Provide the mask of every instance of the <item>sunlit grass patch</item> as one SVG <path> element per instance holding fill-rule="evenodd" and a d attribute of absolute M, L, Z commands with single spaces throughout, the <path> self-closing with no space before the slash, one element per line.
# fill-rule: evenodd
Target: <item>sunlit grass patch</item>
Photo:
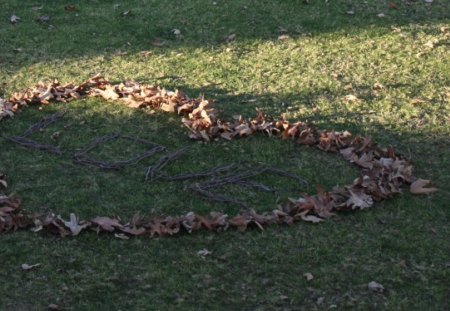
<path fill-rule="evenodd" d="M 69 310 L 145 309 L 261 309 L 309 310 L 335 308 L 403 310 L 408 309 L 448 309 L 448 194 L 450 86 L 449 31 L 450 9 L 448 1 L 398 1 L 395 8 L 388 7 L 393 1 L 295 1 L 129 1 L 122 3 L 77 0 L 74 11 L 64 11 L 65 4 L 43 1 L 37 3 L 9 0 L 0 3 L 0 97 L 6 97 L 41 80 L 80 81 L 100 72 L 113 83 L 129 79 L 181 90 L 190 96 L 214 99 L 222 117 L 227 119 L 239 114 L 252 118 L 257 107 L 276 116 L 311 121 L 319 127 L 370 135 L 383 146 L 391 145 L 412 160 L 417 176 L 433 180 L 440 191 L 428 197 L 417 197 L 404 193 L 369 210 L 344 214 L 317 226 L 302 223 L 291 227 L 271 227 L 264 232 L 184 235 L 178 238 L 121 240 L 87 234 L 74 239 L 60 239 L 47 234 L 20 232 L 1 236 L 0 309 L 46 309 L 51 302 Z M 64 120 L 33 136 L 37 140 L 60 145 L 64 155 L 58 157 L 0 141 L 0 169 L 8 174 L 9 189 L 21 197 L 25 209 L 33 212 L 56 211 L 67 219 L 71 211 L 88 218 L 103 214 L 131 217 L 136 211 L 143 215 L 154 212 L 174 215 L 193 210 L 203 214 L 215 209 L 234 214 L 240 207 L 204 201 L 184 189 L 190 182 L 142 182 L 148 163 L 141 162 L 116 173 L 73 164 L 71 154 L 95 138 L 115 131 L 154 141 L 172 150 L 190 145 L 188 154 L 166 168 L 172 174 L 240 161 L 252 164 L 267 163 L 303 176 L 310 185 L 301 189 L 291 180 L 262 175 L 260 181 L 278 190 L 274 195 L 234 188 L 230 190 L 262 211 L 275 207 L 279 198 L 314 192 L 317 182 L 327 189 L 351 181 L 359 173 L 337 156 L 263 136 L 207 144 L 190 141 L 177 116 L 156 113 L 151 115 L 92 97 L 68 104 L 26 109 L 13 119 L 0 122 L 0 135 L 18 135 L 47 114 L 68 109 Z M 142 146 L 117 141 L 94 151 L 92 155 L 118 160 L 142 151 Z M 366 285 L 373 280 L 382 284 L 388 291 L 380 294 L 370 292 Z M 39 269 L 25 273 L 19 270 L 22 263 L 42 263 Z M 196 252 L 206 247 L 213 255 L 202 259 Z M 14 25 L 8 20 L 13 13 L 22 19 Z M 51 16 L 47 23 L 35 22 L 38 16 Z M 151 43 L 156 37 L 165 44 L 159 47 Z M 309 271 L 315 278 L 309 282 L 303 275 Z M 175 36 L 172 29 L 179 29 L 182 36 Z M 57 142 L 50 137 L 60 131 Z"/>

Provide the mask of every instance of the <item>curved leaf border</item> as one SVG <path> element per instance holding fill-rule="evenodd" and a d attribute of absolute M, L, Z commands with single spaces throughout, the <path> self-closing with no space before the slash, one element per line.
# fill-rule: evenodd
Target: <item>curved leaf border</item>
<path fill-rule="evenodd" d="M 230 121 L 220 120 L 210 101 L 201 98 L 191 99 L 179 91 L 169 91 L 150 85 L 129 81 L 113 85 L 99 74 L 80 84 L 62 84 L 57 81 L 49 83 L 39 83 L 34 87 L 14 94 L 8 99 L 0 99 L 0 119 L 12 117 L 23 108 L 29 105 L 45 105 L 54 102 L 67 102 L 87 96 L 98 96 L 108 100 L 118 101 L 132 108 L 140 109 L 149 108 L 177 114 L 182 117 L 182 123 L 189 129 L 189 138 L 207 141 L 218 139 L 230 140 L 260 133 L 292 141 L 299 144 L 313 146 L 323 151 L 341 154 L 343 158 L 359 167 L 361 171 L 360 176 L 350 184 L 327 191 L 319 188 L 316 195 L 307 195 L 296 200 L 290 199 L 284 204 L 271 211 L 259 213 L 251 209 L 246 209 L 231 217 L 221 212 L 215 212 L 202 216 L 192 212 L 179 216 L 162 216 L 143 218 L 137 215 L 127 222 L 123 221 L 118 217 L 114 218 L 102 216 L 87 220 L 80 220 L 74 213 L 70 214 L 70 220 L 65 220 L 53 212 L 43 215 L 31 215 L 20 208 L 20 199 L 14 196 L 0 195 L 0 233 L 22 229 L 50 232 L 62 236 L 75 236 L 84 230 L 114 233 L 117 238 L 127 239 L 131 236 L 170 236 L 183 232 L 191 233 L 199 230 L 224 231 L 231 228 L 243 231 L 250 227 L 256 227 L 262 229 L 271 224 L 291 224 L 298 221 L 318 223 L 340 211 L 359 210 L 372 207 L 374 202 L 388 199 L 400 192 L 403 185 L 409 184 L 411 193 L 426 194 L 436 191 L 436 188 L 427 187 L 430 181 L 414 177 L 412 171 L 413 167 L 405 157 L 396 153 L 392 147 L 382 148 L 377 146 L 370 137 L 353 136 L 347 131 L 340 132 L 317 129 L 313 126 L 303 122 L 290 122 L 282 118 L 276 119 L 259 111 L 255 118 L 247 119 L 240 117 Z M 6 188 L 7 184 L 4 175 L 0 172 L 0 188 Z"/>

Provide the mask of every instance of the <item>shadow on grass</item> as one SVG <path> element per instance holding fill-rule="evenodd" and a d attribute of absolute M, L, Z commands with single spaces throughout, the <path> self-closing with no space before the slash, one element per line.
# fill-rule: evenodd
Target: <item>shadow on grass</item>
<path fill-rule="evenodd" d="M 25 150 L 2 140 L 2 170 L 11 176 L 12 190 L 24 197 L 25 206 L 35 211 L 56 210 L 66 214 L 77 211 L 90 217 L 116 214 L 129 217 L 138 211 L 143 214 L 154 213 L 182 214 L 192 210 L 204 214 L 212 210 L 223 210 L 231 214 L 237 213 L 239 207 L 207 202 L 186 191 L 186 187 L 193 181 L 178 183 L 171 182 L 143 183 L 144 172 L 149 164 L 155 162 L 157 157 L 117 172 L 99 170 L 73 164 L 71 154 L 97 137 L 116 132 L 149 140 L 165 146 L 171 151 L 190 145 L 189 153 L 178 162 L 168 168 L 169 174 L 198 171 L 232 163 L 246 163 L 252 165 L 271 165 L 302 176 L 310 183 L 308 188 L 300 188 L 293 182 L 267 176 L 258 181 L 279 190 L 274 195 L 246 189 L 231 189 L 231 194 L 248 202 L 260 211 L 273 208 L 278 200 L 297 196 L 301 193 L 314 193 L 316 183 L 329 190 L 337 184 L 342 185 L 350 182 L 360 173 L 338 156 L 288 142 L 259 135 L 247 138 L 239 138 L 232 142 L 221 140 L 207 144 L 189 141 L 179 116 L 161 113 L 149 115 L 116 103 L 106 102 L 101 99 L 87 99 L 65 104 L 57 104 L 44 108 L 45 115 L 50 111 L 68 109 L 67 115 L 61 124 L 56 124 L 44 132 L 36 134 L 36 141 L 58 144 L 64 152 L 61 158 L 38 151 Z M 379 123 L 361 123 L 364 114 L 349 113 L 344 115 L 346 122 L 338 124 L 333 116 L 318 113 L 308 118 L 320 128 L 350 131 L 354 134 L 371 135 L 380 146 L 393 146 L 401 153 L 411 158 L 419 177 L 433 179 L 438 185 L 448 183 L 448 177 L 442 175 L 442 167 L 448 167 L 448 160 L 445 156 L 449 137 L 436 136 L 430 139 L 429 133 L 422 132 L 414 133 L 407 130 L 403 132 L 389 130 Z M 286 97 L 272 94 L 256 97 L 250 94 L 228 95 L 226 90 L 210 87 L 201 89 L 183 89 L 189 95 L 204 93 L 207 98 L 220 98 L 216 106 L 223 111 L 225 120 L 238 111 L 245 117 L 253 117 L 255 107 L 275 114 L 272 103 L 287 102 L 292 94 Z M 42 112 L 33 108 L 23 112 L 13 120 L 6 120 L 0 124 L 0 132 L 4 135 L 17 135 L 42 118 Z M 94 155 L 112 160 L 124 160 L 144 151 L 144 146 L 121 141 L 99 149 Z M 55 142 L 50 138 L 57 131 L 61 137 Z M 247 106 L 242 109 L 242 102 Z"/>

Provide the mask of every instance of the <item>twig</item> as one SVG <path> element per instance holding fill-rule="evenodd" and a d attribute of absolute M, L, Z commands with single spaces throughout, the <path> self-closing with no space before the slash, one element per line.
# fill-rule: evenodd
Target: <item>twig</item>
<path fill-rule="evenodd" d="M 57 155 L 61 155 L 62 153 L 59 147 L 57 146 L 46 144 L 42 144 L 36 141 L 26 138 L 27 137 L 47 127 L 51 124 L 61 119 L 66 112 L 62 110 L 62 112 L 55 113 L 43 119 L 29 127 L 21 136 L 16 136 L 4 137 L 5 139 L 20 145 L 27 148 L 47 151 L 53 154 Z"/>
<path fill-rule="evenodd" d="M 73 160 L 75 163 L 87 165 L 97 167 L 102 169 L 106 169 L 119 170 L 127 166 L 134 165 L 142 160 L 151 156 L 158 152 L 166 150 L 165 147 L 146 140 L 129 136 L 123 135 L 116 133 L 106 135 L 95 139 L 83 149 L 74 154 Z M 125 139 L 133 141 L 142 143 L 148 145 L 155 146 L 151 149 L 146 151 L 142 154 L 134 157 L 128 160 L 119 161 L 111 162 L 102 161 L 89 157 L 87 153 L 102 144 L 114 139 L 118 139 L 120 138 Z"/>
<path fill-rule="evenodd" d="M 86 153 L 92 150 L 98 146 L 111 140 L 119 138 L 120 134 L 116 133 L 112 133 L 95 139 L 85 147 L 85 148 L 78 152 L 79 153 Z"/>
<path fill-rule="evenodd" d="M 61 155 L 62 153 L 59 147 L 53 145 L 43 144 L 40 143 L 30 139 L 20 136 L 13 136 L 9 137 L 4 137 L 5 139 L 20 145 L 27 148 L 47 151 L 53 154 L 57 155 Z"/>
<path fill-rule="evenodd" d="M 260 167 L 254 168 L 256 169 L 244 171 L 243 173 L 223 176 L 219 178 L 210 180 L 210 181 L 200 184 L 200 187 L 204 189 L 216 188 L 229 184 L 237 183 L 237 182 L 245 180 L 251 177 L 253 177 L 263 173 L 264 172 L 264 168 Z"/>
<path fill-rule="evenodd" d="M 22 135 L 22 137 L 26 137 L 32 135 L 32 134 L 41 130 L 45 128 L 54 123 L 63 117 L 66 112 L 67 111 L 61 111 L 63 112 L 58 112 L 51 115 L 34 124 L 27 129 Z"/>
<path fill-rule="evenodd" d="M 231 198 L 221 194 L 216 194 L 209 191 L 208 190 L 222 187 L 228 184 L 233 184 L 248 187 L 252 187 L 265 192 L 274 192 L 275 190 L 263 184 L 248 179 L 250 178 L 265 173 L 271 173 L 287 177 L 292 178 L 304 184 L 307 183 L 298 176 L 275 168 L 264 166 L 260 166 L 242 172 L 237 174 L 231 174 L 214 179 L 208 181 L 188 188 L 208 199 L 220 202 L 237 204 L 241 206 L 247 207 L 247 205 L 241 201 Z"/>
<path fill-rule="evenodd" d="M 196 185 L 186 188 L 193 191 L 207 199 L 213 201 L 221 203 L 235 204 L 240 206 L 244 208 L 248 208 L 248 205 L 244 202 L 230 197 L 222 194 L 214 193 L 208 191 L 200 187 L 199 184 L 194 184 Z"/>
<path fill-rule="evenodd" d="M 189 147 L 187 146 L 170 153 L 167 155 L 160 157 L 156 164 L 148 167 L 145 176 L 145 181 L 149 181 L 148 180 L 152 181 L 154 178 L 156 173 L 161 171 L 163 167 L 164 167 L 169 163 L 177 159 L 184 154 Z"/>
<path fill-rule="evenodd" d="M 198 178 L 206 177 L 215 175 L 232 170 L 233 169 L 237 168 L 237 164 L 232 164 L 224 166 L 214 167 L 211 169 L 205 171 L 199 172 L 180 174 L 173 176 L 163 176 L 164 179 L 171 181 L 179 181 Z"/>
<path fill-rule="evenodd" d="M 304 179 L 299 176 L 292 173 L 287 172 L 273 167 L 264 167 L 266 172 L 274 174 L 281 176 L 287 177 L 295 180 L 299 182 L 301 185 L 306 187 L 308 184 L 308 182 Z"/>
<path fill-rule="evenodd" d="M 259 190 L 265 192 L 275 192 L 275 190 L 263 184 L 257 182 L 244 180 L 239 180 L 233 183 L 242 186 L 251 187 Z"/>

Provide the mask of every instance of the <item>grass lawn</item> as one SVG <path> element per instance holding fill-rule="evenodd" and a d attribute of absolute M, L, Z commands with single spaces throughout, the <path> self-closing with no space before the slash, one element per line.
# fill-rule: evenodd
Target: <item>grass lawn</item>
<path fill-rule="evenodd" d="M 51 303 L 63 310 L 404 310 L 450 310 L 450 148 L 450 1 L 442 0 L 358 1 L 354 0 L 328 1 L 209 0 L 173 1 L 73 1 L 75 10 L 65 9 L 66 2 L 44 0 L 37 2 L 6 0 L 0 2 L 0 97 L 7 97 L 40 81 L 80 82 L 99 72 L 113 83 L 129 79 L 180 90 L 192 97 L 202 95 L 213 100 L 225 120 L 235 115 L 254 116 L 256 107 L 275 116 L 283 114 L 290 120 L 308 120 L 320 128 L 348 130 L 355 134 L 369 135 L 382 146 L 392 146 L 412 160 L 416 176 L 432 181 L 441 190 L 429 196 L 414 196 L 405 192 L 368 210 L 341 214 L 321 224 L 299 223 L 292 226 L 273 226 L 264 231 L 212 233 L 205 232 L 160 239 L 136 238 L 124 241 L 105 234 L 84 233 L 73 239 L 26 231 L 0 235 L 0 310 L 46 310 Z M 23 201 L 23 209 L 37 213 L 53 210 L 67 219 L 72 211 L 84 219 L 101 215 L 130 217 L 136 213 L 178 215 L 193 211 L 204 215 L 213 210 L 236 214 L 240 206 L 208 202 L 184 190 L 189 181 L 143 183 L 146 161 L 115 173 L 72 164 L 71 154 L 95 138 L 115 131 L 160 143 L 171 150 L 191 145 L 188 154 L 167 168 L 170 173 L 195 171 L 229 163 L 266 164 L 288 170 L 308 180 L 309 186 L 301 188 L 291 179 L 262 176 L 260 181 L 278 190 L 273 195 L 238 187 L 228 190 L 260 211 L 273 209 L 280 200 L 315 192 L 316 183 L 327 189 L 351 182 L 360 172 L 340 157 L 282 140 L 260 136 L 209 143 L 190 141 L 178 117 L 160 112 L 149 114 L 97 98 L 86 98 L 79 101 L 25 109 L 13 118 L 0 121 L 0 136 L 19 135 L 33 123 L 57 111 L 68 110 L 65 119 L 32 137 L 42 142 L 52 142 L 51 135 L 58 130 L 61 157 L 26 149 L 0 139 L 0 170 L 8 174 L 8 193 L 15 192 Z M 120 141 L 101 147 L 93 153 L 106 159 L 122 159 L 143 151 L 145 147 Z M 367 284 L 373 280 L 383 285 L 386 291 L 379 293 L 368 290 Z M 42 264 L 28 273 L 21 270 L 21 263 Z M 204 248 L 213 253 L 205 258 L 196 254 Z M 10 20 L 13 13 L 21 19 L 13 25 Z M 311 273 L 314 279 L 308 281 L 304 274 Z"/>

